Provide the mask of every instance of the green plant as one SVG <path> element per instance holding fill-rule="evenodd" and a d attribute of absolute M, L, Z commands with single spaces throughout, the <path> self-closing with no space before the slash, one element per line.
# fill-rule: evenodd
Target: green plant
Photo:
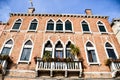
<path fill-rule="evenodd" d="M 71 54 L 74 54 L 72 55 L 77 56 L 80 52 L 79 48 L 73 44 L 70 45 L 71 50 Z"/>
<path fill-rule="evenodd" d="M 44 60 L 42 61 L 48 61 L 51 57 L 50 51 L 45 51 L 45 52 L 42 59 Z"/>
<path fill-rule="evenodd" d="M 105 60 L 105 65 L 108 66 L 111 64 L 111 60 L 110 59 L 106 59 L 108 60 Z"/>

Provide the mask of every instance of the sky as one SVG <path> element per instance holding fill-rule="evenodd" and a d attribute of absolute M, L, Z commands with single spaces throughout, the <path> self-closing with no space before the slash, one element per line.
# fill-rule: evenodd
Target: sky
<path fill-rule="evenodd" d="M 61 14 L 85 14 L 85 9 L 91 9 L 93 14 L 94 15 L 109 16 L 109 21 L 110 21 L 114 18 L 120 18 L 120 0 L 32 0 L 33 2 L 33 6 L 34 6 L 36 10 L 35 9 L 35 13 L 53 13 L 58 14 L 56 13 Z M 9 13 L 27 13 L 28 9 L 31 5 L 30 6 L 30 1 L 28 0 L 0 0 L 0 21 L 5 22 L 7 22 L 9 18 Z"/>

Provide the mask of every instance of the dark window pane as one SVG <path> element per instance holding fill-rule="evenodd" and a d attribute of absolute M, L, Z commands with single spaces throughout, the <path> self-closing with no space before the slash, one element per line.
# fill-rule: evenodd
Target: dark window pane
<path fill-rule="evenodd" d="M 58 58 L 63 58 L 63 50 L 56 50 L 55 53 L 55 57 Z"/>
<path fill-rule="evenodd" d="M 90 62 L 97 62 L 96 53 L 95 55 L 95 50 L 87 50 L 88 56 L 89 63 Z"/>
<path fill-rule="evenodd" d="M 31 48 L 23 48 L 22 54 L 20 60 L 27 61 L 29 61 L 30 54 L 31 52 Z"/>
<path fill-rule="evenodd" d="M 11 48 L 7 47 L 4 47 L 1 53 L 3 55 L 9 55 Z"/>
<path fill-rule="evenodd" d="M 71 22 L 67 21 L 65 23 L 65 30 L 71 30 L 72 32 L 72 27 Z"/>
<path fill-rule="evenodd" d="M 107 47 L 112 47 L 110 43 L 109 45 L 108 41 L 105 45 Z"/>
<path fill-rule="evenodd" d="M 7 44 L 13 44 L 13 42 L 14 41 L 10 40 L 5 43 Z"/>
<path fill-rule="evenodd" d="M 49 40 L 45 45 L 45 47 L 52 47 L 52 45 Z"/>
<path fill-rule="evenodd" d="M 56 48 L 62 48 L 62 45 L 60 41 L 56 44 Z"/>
<path fill-rule="evenodd" d="M 30 30 L 36 30 L 37 24 L 38 23 L 31 23 L 29 31 Z"/>
<path fill-rule="evenodd" d="M 54 23 L 48 23 L 47 26 L 47 30 L 54 30 Z"/>
<path fill-rule="evenodd" d="M 83 31 L 89 31 L 89 28 L 87 24 L 82 24 Z"/>
<path fill-rule="evenodd" d="M 30 40 L 26 42 L 25 45 L 32 45 L 32 42 Z"/>
<path fill-rule="evenodd" d="M 19 29 L 21 23 L 15 23 L 12 29 Z"/>
<path fill-rule="evenodd" d="M 106 32 L 106 30 L 104 26 L 99 26 L 100 33 L 101 32 Z"/>
<path fill-rule="evenodd" d="M 56 24 L 56 30 L 63 30 L 63 24 Z"/>
<path fill-rule="evenodd" d="M 85 45 L 88 47 L 93 47 L 93 45 L 89 42 Z"/>
<path fill-rule="evenodd" d="M 117 58 L 113 49 L 107 49 L 108 56 L 113 59 L 117 59 Z"/>
<path fill-rule="evenodd" d="M 70 58 L 75 59 L 75 56 L 71 54 L 70 50 L 66 50 L 66 58 Z"/>

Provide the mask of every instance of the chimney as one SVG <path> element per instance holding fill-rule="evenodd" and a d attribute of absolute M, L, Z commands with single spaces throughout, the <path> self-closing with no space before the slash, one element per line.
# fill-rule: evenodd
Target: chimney
<path fill-rule="evenodd" d="M 91 9 L 85 9 L 86 16 L 87 15 L 92 15 L 92 13 Z"/>
<path fill-rule="evenodd" d="M 30 14 L 34 13 L 35 9 L 34 7 L 30 7 L 32 8 L 28 8 L 28 14 Z"/>

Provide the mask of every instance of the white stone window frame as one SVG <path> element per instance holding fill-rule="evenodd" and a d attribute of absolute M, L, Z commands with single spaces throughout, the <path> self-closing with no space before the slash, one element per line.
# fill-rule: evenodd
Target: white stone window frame
<path fill-rule="evenodd" d="M 36 18 L 33 18 L 30 22 L 28 26 L 27 32 L 37 32 L 37 31 L 39 24 L 39 20 Z M 36 30 L 30 30 L 31 23 L 34 23 L 31 21 L 34 21 L 36 19 L 37 23 Z"/>
<path fill-rule="evenodd" d="M 106 48 L 106 46 L 105 46 L 107 42 L 113 47 L 111 48 L 112 47 L 107 47 L 107 48 L 112 49 L 113 49 L 118 60 L 119 58 L 119 56 L 117 52 L 115 47 L 114 46 L 110 41 L 106 41 L 104 44 L 105 54 L 106 52 L 107 59 L 111 59 L 110 58 L 107 52 Z"/>
<path fill-rule="evenodd" d="M 100 65 L 100 62 L 97 51 L 95 44 L 93 44 L 93 42 L 89 40 L 87 41 L 86 42 L 84 46 L 85 51 L 86 55 L 86 57 L 88 65 Z M 90 49 L 95 50 L 96 58 L 97 58 L 97 62 L 89 62 L 88 57 L 87 48 L 86 44 L 89 42 L 94 46 Z"/>
<path fill-rule="evenodd" d="M 14 21 L 10 30 L 11 31 L 15 32 L 19 32 L 21 27 L 23 23 L 23 19 L 21 18 L 19 18 L 15 20 Z M 19 20 L 21 20 L 21 25 L 20 23 L 19 29 L 13 29 L 14 26 L 17 20 L 21 19 Z"/>
<path fill-rule="evenodd" d="M 83 34 L 91 34 L 92 33 L 90 25 L 88 21 L 84 19 L 80 21 L 80 23 L 81 29 Z M 83 31 L 82 21 L 83 22 L 84 20 L 87 24 L 89 29 L 89 31 Z"/>
<path fill-rule="evenodd" d="M 69 33 L 74 32 L 73 22 L 69 19 L 66 19 L 64 23 L 64 29 L 66 33 L 68 33 L 71 32 Z M 72 30 L 65 30 L 65 26 L 66 28 L 65 23 L 66 21 L 70 21 Z"/>
<path fill-rule="evenodd" d="M 105 24 L 100 20 L 99 19 L 96 23 L 98 30 L 101 34 L 108 34 L 108 31 Z M 106 32 L 101 32 L 99 28 L 99 25 L 105 26 L 103 27 L 105 28 Z M 101 22 L 103 24 L 98 24 L 98 22 Z"/>
<path fill-rule="evenodd" d="M 28 40 L 27 40 L 23 43 L 20 53 L 19 58 L 17 62 L 17 64 L 21 63 L 25 63 L 30 64 L 30 61 L 32 57 L 33 48 L 34 44 L 32 40 L 30 39 Z M 29 60 L 27 61 L 21 61 L 20 59 L 22 55 L 23 49 L 25 48 L 31 48 L 31 52 L 29 58 Z M 32 46 L 30 45 L 25 45 L 26 42 L 30 40 L 32 42 Z"/>
<path fill-rule="evenodd" d="M 55 32 L 65 32 L 65 26 L 64 28 L 65 25 L 62 19 L 59 19 L 56 21 L 55 28 Z M 56 30 L 57 25 L 56 27 L 57 24 L 57 21 L 59 21 L 60 20 L 62 25 L 63 25 L 63 30 Z"/>
<path fill-rule="evenodd" d="M 45 32 L 55 32 L 55 30 L 56 24 L 54 20 L 50 18 L 50 19 L 49 18 L 46 22 Z M 52 30 L 47 30 L 47 26 L 50 20 L 51 20 L 53 21 L 54 25 L 54 29 Z"/>
<path fill-rule="evenodd" d="M 11 55 L 14 45 L 14 40 L 12 38 L 7 40 L 3 43 L 1 50 L 0 48 L 0 55 L 4 47 L 9 47 L 10 48 L 11 46 L 11 49 L 9 53 L 9 57 Z M 8 40 L 12 40 L 13 44 L 6 44 L 6 42 L 10 41 Z M 6 61 L 4 61 L 2 65 L 3 66 L 4 66 Z"/>

